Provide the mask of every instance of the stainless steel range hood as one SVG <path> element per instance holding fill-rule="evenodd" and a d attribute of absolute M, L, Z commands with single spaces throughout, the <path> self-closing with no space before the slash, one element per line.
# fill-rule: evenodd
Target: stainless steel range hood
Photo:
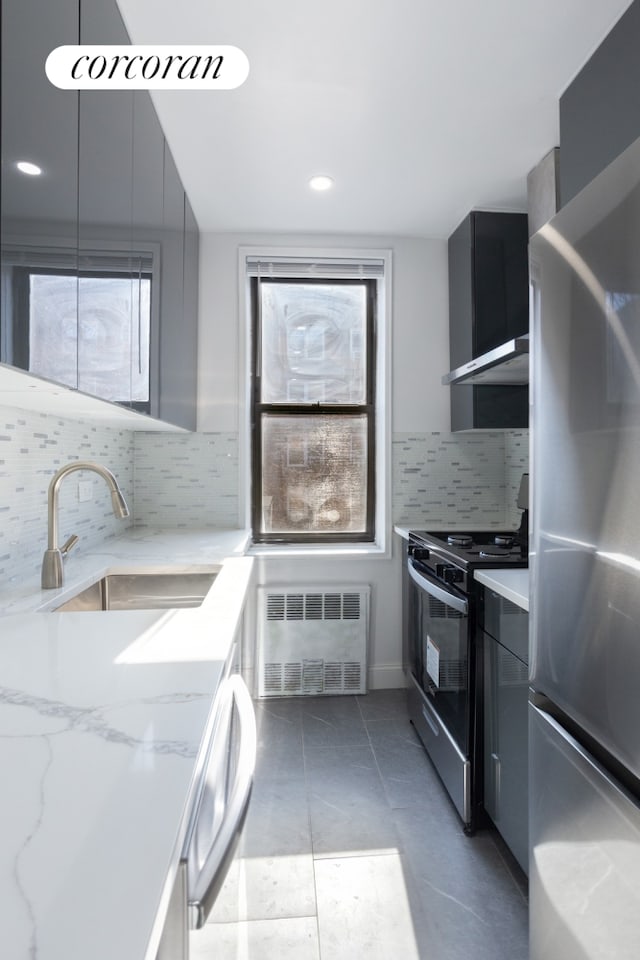
<path fill-rule="evenodd" d="M 464 384 L 527 384 L 529 380 L 529 336 L 525 335 L 507 342 L 443 376 L 442 381 L 443 385 Z"/>

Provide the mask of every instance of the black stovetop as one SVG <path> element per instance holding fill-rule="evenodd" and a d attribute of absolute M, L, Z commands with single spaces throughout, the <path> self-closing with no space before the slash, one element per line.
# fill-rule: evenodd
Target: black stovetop
<path fill-rule="evenodd" d="M 527 544 L 523 542 L 519 531 L 462 531 L 458 530 L 418 531 L 411 530 L 410 535 L 410 542 L 434 550 L 438 556 L 465 569 L 482 566 L 490 567 L 527 566 L 528 562 Z"/>

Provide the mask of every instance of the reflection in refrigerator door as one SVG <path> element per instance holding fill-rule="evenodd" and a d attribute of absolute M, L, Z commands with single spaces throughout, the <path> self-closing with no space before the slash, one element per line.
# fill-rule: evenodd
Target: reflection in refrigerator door
<path fill-rule="evenodd" d="M 530 816 L 531 960 L 623 960 L 640 957 L 640 698 L 637 692 L 640 663 L 640 236 L 640 139 L 567 205 L 531 240 L 532 316 L 532 433 L 531 672 L 532 702 L 544 711 L 531 706 Z"/>

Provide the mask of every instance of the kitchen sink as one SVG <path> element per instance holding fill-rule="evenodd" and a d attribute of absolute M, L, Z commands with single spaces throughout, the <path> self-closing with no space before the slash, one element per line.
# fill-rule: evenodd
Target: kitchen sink
<path fill-rule="evenodd" d="M 156 609 L 197 607 L 202 604 L 217 575 L 218 569 L 204 572 L 157 572 L 115 573 L 106 575 L 51 610 L 57 612 Z"/>

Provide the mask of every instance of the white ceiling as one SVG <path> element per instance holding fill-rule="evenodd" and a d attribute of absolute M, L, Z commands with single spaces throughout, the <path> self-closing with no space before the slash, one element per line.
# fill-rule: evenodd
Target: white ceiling
<path fill-rule="evenodd" d="M 355 233 L 447 237 L 471 208 L 526 209 L 526 174 L 558 140 L 558 97 L 628 6 L 631 0 L 381 0 L 325 0 L 317 5 L 297 0 L 118 0 L 133 43 L 226 43 L 242 47 L 250 61 L 249 79 L 237 91 L 153 93 L 156 106 L 201 229 L 210 231 Z M 336 179 L 331 193 L 315 194 L 306 186 L 309 176 L 325 172 Z"/>

